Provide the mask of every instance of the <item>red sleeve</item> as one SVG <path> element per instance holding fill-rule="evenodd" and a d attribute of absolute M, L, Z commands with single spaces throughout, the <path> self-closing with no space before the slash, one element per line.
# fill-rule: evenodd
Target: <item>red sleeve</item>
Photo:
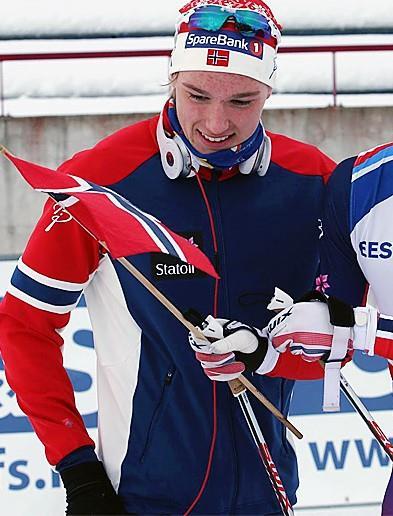
<path fill-rule="evenodd" d="M 63 341 L 58 331 L 68 323 L 70 315 L 68 306 L 77 303 L 84 286 L 88 283 L 98 265 L 99 255 L 98 244 L 73 220 L 68 220 L 64 213 L 53 226 L 54 203 L 49 200 L 13 275 L 9 289 L 0 306 L 0 349 L 4 363 L 7 381 L 16 394 L 19 405 L 30 420 L 39 438 L 44 445 L 47 458 L 51 464 L 56 464 L 67 454 L 83 445 L 94 445 L 86 430 L 81 417 L 76 408 L 72 385 L 64 368 L 61 348 Z"/>
<path fill-rule="evenodd" d="M 294 380 L 313 380 L 322 379 L 324 375 L 324 369 L 318 361 L 310 362 L 306 361 L 301 355 L 293 355 L 288 348 L 283 354 L 276 351 L 273 346 L 269 344 L 266 356 L 260 367 L 257 369 L 256 373 L 273 377 L 279 377 Z M 344 365 L 351 360 L 351 356 L 349 356 L 344 360 L 343 365 Z"/>
<path fill-rule="evenodd" d="M 266 376 L 279 377 L 296 380 L 314 380 L 323 378 L 324 372 L 322 366 L 317 362 L 306 362 L 301 356 L 292 354 L 290 350 L 286 350 L 283 354 L 278 354 L 279 356 L 275 366 Z"/>
<path fill-rule="evenodd" d="M 316 147 L 307 143 L 293 139 L 283 135 L 267 132 L 272 142 L 272 153 L 271 160 L 279 166 L 296 174 L 322 177 L 324 183 L 326 183 L 337 164 L 332 159 Z"/>

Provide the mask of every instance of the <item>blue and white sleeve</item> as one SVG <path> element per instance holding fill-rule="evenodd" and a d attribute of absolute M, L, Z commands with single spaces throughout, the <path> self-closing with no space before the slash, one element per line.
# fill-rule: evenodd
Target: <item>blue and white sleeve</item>
<path fill-rule="evenodd" d="M 336 168 L 327 184 L 321 225 L 320 248 L 321 257 L 320 266 L 320 274 L 316 281 L 317 290 L 323 290 L 326 294 L 334 296 L 354 306 L 362 305 L 367 294 L 368 284 L 358 264 L 356 253 L 352 245 L 350 235 L 350 202 L 352 170 L 356 157 L 343 160 Z"/>

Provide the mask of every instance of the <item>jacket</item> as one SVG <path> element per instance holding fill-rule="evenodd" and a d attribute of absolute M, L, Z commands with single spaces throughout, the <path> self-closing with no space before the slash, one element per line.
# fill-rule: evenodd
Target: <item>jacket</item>
<path fill-rule="evenodd" d="M 187 344 L 187 330 L 120 265 L 103 252 L 98 243 L 72 220 L 51 226 L 54 206 L 49 200 L 12 278 L 10 289 L 0 307 L 1 348 L 8 380 L 45 447 L 49 463 L 56 464 L 73 451 L 93 444 L 76 409 L 71 384 L 62 365 L 61 330 L 84 292 L 92 325 L 97 359 L 99 422 L 99 454 L 128 511 L 142 514 L 183 513 L 195 498 L 205 477 L 210 452 L 211 466 L 205 489 L 193 513 L 207 514 L 264 514 L 278 510 L 277 502 L 241 411 L 226 385 L 214 385 L 205 376 Z M 176 232 L 192 240 L 213 261 L 221 277 L 219 281 L 165 255 L 152 253 L 129 257 L 130 261 L 182 311 L 192 308 L 205 315 L 210 313 L 261 327 L 273 316 L 265 309 L 277 285 L 295 298 L 312 288 L 318 265 L 318 229 L 324 184 L 335 163 L 314 147 L 271 132 L 272 156 L 266 176 L 242 175 L 233 171 L 202 170 L 197 177 L 170 180 L 163 172 L 155 134 L 158 116 L 119 131 L 64 163 L 59 169 L 114 189 L 140 208 L 156 216 Z M 267 376 L 253 376 L 251 381 L 286 415 L 295 378 L 321 378 L 320 366 L 308 364 L 286 352 L 271 367 Z M 254 399 L 250 399 L 291 502 L 295 503 L 298 480 L 295 452 L 286 437 L 284 427 Z M 212 434 L 216 443 L 211 450 Z"/>

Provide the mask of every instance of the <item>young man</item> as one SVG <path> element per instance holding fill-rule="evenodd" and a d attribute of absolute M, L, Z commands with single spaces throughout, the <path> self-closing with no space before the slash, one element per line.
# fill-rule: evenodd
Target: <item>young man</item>
<path fill-rule="evenodd" d="M 206 354 L 202 362 L 209 377 L 222 380 L 234 378 L 245 369 L 245 360 L 235 352 L 246 352 L 249 360 L 259 347 L 267 350 L 266 356 L 258 352 L 265 359 L 254 366 L 257 372 L 262 369 L 265 374 L 267 357 L 271 356 L 270 367 L 280 360 L 280 352 L 288 350 L 310 362 L 326 357 L 328 366 L 333 341 L 339 342 L 339 331 L 345 335 L 339 360 L 345 359 L 349 350 L 358 349 L 370 355 L 375 354 L 388 359 L 390 371 L 393 377 L 393 299 L 392 295 L 393 275 L 393 226 L 391 222 L 393 210 L 393 141 L 345 160 L 337 166 L 328 183 L 321 229 L 321 273 L 317 280 L 317 289 L 330 296 L 326 303 L 304 302 L 294 304 L 274 318 L 261 333 L 266 339 L 260 338 L 242 325 L 226 323 L 233 330 L 224 332 L 227 337 L 205 347 L 199 342 L 199 350 Z M 393 479 L 392 475 L 385 495 L 382 511 L 383 516 L 393 516 Z M 375 307 L 364 307 L 368 299 Z M 239 360 L 234 361 L 233 351 Z M 191 343 L 196 350 L 195 342 Z"/>
<path fill-rule="evenodd" d="M 208 382 L 185 342 L 186 330 L 149 293 L 107 255 L 74 221 L 52 225 L 53 203 L 49 202 L 22 256 L 0 309 L 0 345 L 8 380 L 45 447 L 48 460 L 58 468 L 67 492 L 68 514 L 180 514 L 191 508 L 198 514 L 272 514 L 280 511 L 275 496 L 239 409 L 226 385 Z M 63 164 L 59 169 L 110 187 L 192 240 L 215 262 L 221 279 L 217 281 L 160 255 L 141 255 L 130 259 L 181 311 L 191 307 L 204 314 L 227 315 L 254 325 L 270 317 L 264 306 L 278 283 L 295 297 L 312 287 L 318 263 L 318 224 L 323 186 L 335 164 L 315 148 L 280 135 L 266 133 L 260 119 L 264 103 L 270 94 L 276 72 L 276 53 L 281 31 L 269 8 L 261 1 L 196 0 L 182 8 L 170 65 L 173 95 L 159 116 L 121 130 Z M 74 402 L 72 387 L 62 365 L 60 330 L 67 324 L 70 310 L 76 305 L 82 292 L 86 295 L 98 359 L 99 461 Z M 295 453 L 286 439 L 283 426 L 258 404 L 253 405 L 292 504 L 298 483 Z M 291 377 L 320 377 L 320 368 L 306 368 L 288 352 L 269 378 L 258 377 L 257 385 L 283 412 L 287 412 L 294 382 L 280 378 L 289 360 L 297 366 Z"/>

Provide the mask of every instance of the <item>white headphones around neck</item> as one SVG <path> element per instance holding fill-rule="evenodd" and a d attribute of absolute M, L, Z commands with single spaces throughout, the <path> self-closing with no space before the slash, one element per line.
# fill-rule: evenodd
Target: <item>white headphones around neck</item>
<path fill-rule="evenodd" d="M 176 134 L 172 137 L 167 136 L 163 127 L 162 112 L 158 121 L 156 133 L 160 152 L 161 162 L 166 175 L 171 179 L 176 179 L 180 177 L 185 178 L 194 176 L 202 164 L 197 157 L 192 154 L 186 146 L 182 139 Z M 248 159 L 239 165 L 239 172 L 246 175 L 256 173 L 260 176 L 265 175 L 270 163 L 271 153 L 271 141 L 264 131 L 264 138 L 262 143 L 256 152 Z"/>

